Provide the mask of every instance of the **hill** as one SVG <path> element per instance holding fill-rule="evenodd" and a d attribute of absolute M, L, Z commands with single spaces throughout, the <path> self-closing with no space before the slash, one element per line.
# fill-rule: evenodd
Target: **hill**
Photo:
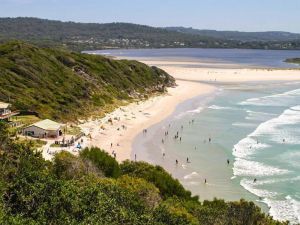
<path fill-rule="evenodd" d="M 49 118 L 63 120 L 74 120 L 80 117 L 86 117 L 97 111 L 103 112 L 125 100 L 127 102 L 136 99 L 144 98 L 151 94 L 164 91 L 166 86 L 171 86 L 175 83 L 174 79 L 165 72 L 155 67 L 150 67 L 137 61 L 115 60 L 100 56 L 90 55 L 49 48 L 42 48 L 26 43 L 18 41 L 12 41 L 0 46 L 0 101 L 10 102 L 17 110 L 32 111 L 37 112 L 41 118 Z"/>
<path fill-rule="evenodd" d="M 31 42 L 40 46 L 51 46 L 62 47 L 78 51 L 112 48 L 243 48 L 266 49 L 300 49 L 300 44 L 299 35 L 281 32 L 255 33 L 231 32 L 205 31 L 200 31 L 188 28 L 158 28 L 136 24 L 122 23 L 108 23 L 104 24 L 65 22 L 34 18 L 28 18 L 21 17 L 17 18 L 0 18 L 0 43 L 9 40 L 18 39 Z"/>
<path fill-rule="evenodd" d="M 220 39 L 232 40 L 250 42 L 255 42 L 259 41 L 266 42 L 270 41 L 275 42 L 280 42 L 295 41 L 300 40 L 300 34 L 294 33 L 277 31 L 259 32 L 250 32 L 228 31 L 205 30 L 189 28 L 181 27 L 180 27 L 166 27 L 166 30 L 179 32 L 187 34 L 199 35 L 205 37 L 210 37 Z"/>
<path fill-rule="evenodd" d="M 281 223 L 264 214 L 254 203 L 242 200 L 234 202 L 226 202 L 222 200 L 205 201 L 199 202 L 198 196 L 194 196 L 160 166 L 153 166 L 143 162 L 134 162 L 126 161 L 120 164 L 105 152 L 97 148 L 85 149 L 80 152 L 79 156 L 75 156 L 68 152 L 63 151 L 55 155 L 55 159 L 51 161 L 45 161 L 40 153 L 28 143 L 14 143 L 15 137 L 8 136 L 8 129 L 0 122 L 0 224 L 19 225 L 23 224 L 36 225 L 42 224 L 69 225 L 85 225 L 89 224 L 114 225 L 120 224 L 125 225 L 247 225 L 285 225 L 289 223 Z"/>

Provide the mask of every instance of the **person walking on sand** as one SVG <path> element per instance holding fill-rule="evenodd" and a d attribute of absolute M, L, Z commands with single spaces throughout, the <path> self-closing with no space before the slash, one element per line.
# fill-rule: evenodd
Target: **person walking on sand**
<path fill-rule="evenodd" d="M 207 183 L 207 179 L 205 177 L 204 183 L 206 184 Z"/>
<path fill-rule="evenodd" d="M 182 138 L 181 136 L 180 139 L 180 143 L 182 139 Z"/>
<path fill-rule="evenodd" d="M 187 156 L 186 162 L 189 163 L 190 163 L 189 158 Z"/>
<path fill-rule="evenodd" d="M 210 136 L 209 138 L 209 143 L 211 143 L 211 139 L 212 140 Z"/>
<path fill-rule="evenodd" d="M 164 139 L 162 139 L 162 144 L 164 144 Z"/>
<path fill-rule="evenodd" d="M 165 157 L 165 153 L 163 153 L 163 157 Z"/>
<path fill-rule="evenodd" d="M 111 143 L 111 149 L 113 147 L 113 143 Z"/>
<path fill-rule="evenodd" d="M 176 159 L 175 163 L 176 161 L 176 165 L 178 165 L 178 160 Z"/>
<path fill-rule="evenodd" d="M 135 162 L 137 158 L 137 157 L 136 153 L 135 156 Z"/>

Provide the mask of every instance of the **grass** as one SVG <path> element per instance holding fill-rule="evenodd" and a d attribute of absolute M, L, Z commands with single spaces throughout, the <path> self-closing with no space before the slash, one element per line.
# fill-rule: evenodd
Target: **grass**
<path fill-rule="evenodd" d="M 74 126 L 68 126 L 66 130 L 66 134 L 70 135 L 74 135 L 75 136 L 81 133 L 82 131 L 80 127 L 76 126 L 72 125 Z"/>
<path fill-rule="evenodd" d="M 39 139 L 29 139 L 18 137 L 19 138 L 15 141 L 18 143 L 30 143 L 33 147 L 33 148 L 37 149 L 42 147 L 47 144 L 47 142 Z"/>
<path fill-rule="evenodd" d="M 56 144 L 54 143 L 49 146 L 51 147 L 61 147 L 61 145 L 60 144 Z"/>
<path fill-rule="evenodd" d="M 27 126 L 31 124 L 35 123 L 41 120 L 40 118 L 34 115 L 20 115 L 22 116 L 18 115 L 20 116 L 15 116 L 15 119 L 12 121 L 19 121 L 24 125 L 22 126 Z"/>

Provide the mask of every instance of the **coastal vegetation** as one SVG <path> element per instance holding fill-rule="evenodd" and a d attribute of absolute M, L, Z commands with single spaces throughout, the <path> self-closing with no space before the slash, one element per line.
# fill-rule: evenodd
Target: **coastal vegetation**
<path fill-rule="evenodd" d="M 137 61 L 119 60 L 115 60 L 100 56 L 77 53 L 59 49 L 51 48 L 43 48 L 27 43 L 19 41 L 13 41 L 0 45 L 0 101 L 9 102 L 14 108 L 23 112 L 28 112 L 37 114 L 41 118 L 48 118 L 63 121 L 69 121 L 76 120 L 83 117 L 88 117 L 93 114 L 102 115 L 106 112 L 115 108 L 116 106 L 137 100 L 144 99 L 151 95 L 164 92 L 166 87 L 175 86 L 175 80 L 164 71 L 156 67 L 150 67 Z"/>
<path fill-rule="evenodd" d="M 5 123 L 0 123 L 0 224 L 18 225 L 23 224 L 35 225 L 40 224 L 83 224 L 134 224 L 177 225 L 194 224 L 219 225 L 223 224 L 230 225 L 275 225 L 288 224 L 275 221 L 270 217 L 262 213 L 260 209 L 253 203 L 242 200 L 235 202 L 227 202 L 216 199 L 212 201 L 199 201 L 198 197 L 185 190 L 183 186 L 162 168 L 157 166 L 153 166 L 143 162 L 136 162 L 126 161 L 120 164 L 105 152 L 96 148 L 84 149 L 78 157 L 66 152 L 57 153 L 53 161 L 45 161 L 40 153 L 28 143 L 16 143 L 13 137 L 9 136 Z"/>
<path fill-rule="evenodd" d="M 141 25 L 125 23 L 109 23 L 105 24 L 65 22 L 41 19 L 37 18 L 28 18 L 20 17 L 18 18 L 0 18 L 0 42 L 17 39 L 30 42 L 40 46 L 68 48 L 76 51 L 115 48 L 225 48 L 268 49 L 300 49 L 299 34 L 285 32 L 239 32 L 196 30 L 197 29 L 175 27 L 171 28 L 157 28 Z"/>
<path fill-rule="evenodd" d="M 291 59 L 287 59 L 284 61 L 288 63 L 299 64 L 300 66 L 300 58 L 289 58 Z"/>

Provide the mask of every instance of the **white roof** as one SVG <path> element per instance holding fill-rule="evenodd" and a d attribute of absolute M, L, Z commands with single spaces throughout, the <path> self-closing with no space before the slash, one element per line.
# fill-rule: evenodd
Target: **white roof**
<path fill-rule="evenodd" d="M 48 119 L 47 119 L 40 121 L 29 126 L 35 126 L 40 128 L 44 130 L 48 130 L 53 131 L 59 130 L 63 124 L 58 123 Z"/>
<path fill-rule="evenodd" d="M 3 109 L 4 109 L 8 108 L 10 104 L 9 103 L 1 102 L 0 103 L 0 108 Z"/>

